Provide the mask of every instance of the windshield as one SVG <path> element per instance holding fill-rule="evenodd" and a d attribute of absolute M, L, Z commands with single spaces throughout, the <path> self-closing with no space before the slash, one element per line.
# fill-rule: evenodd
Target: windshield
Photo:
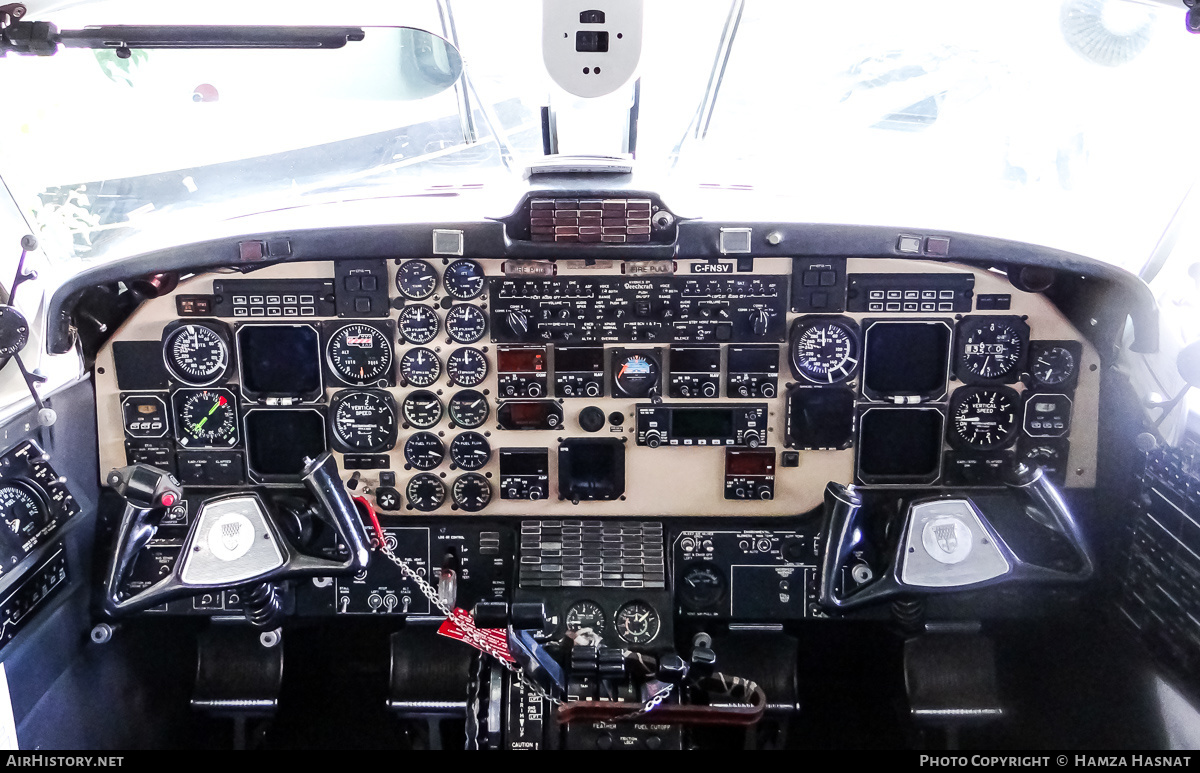
<path fill-rule="evenodd" d="M 694 2 L 683 15 L 675 3 L 647 3 L 638 89 L 637 163 L 671 202 L 691 201 L 690 217 L 780 219 L 964 231 L 1037 243 L 1087 255 L 1135 270 L 1144 263 L 1195 178 L 1196 162 L 1186 147 L 1198 110 L 1183 88 L 1200 41 L 1184 32 L 1183 12 L 1124 0 L 1015 0 L 1000 14 L 986 4 L 956 1 L 899 3 Z M 64 28 L 127 23 L 337 24 L 420 27 L 451 40 L 460 48 L 468 77 L 446 92 L 402 102 L 378 88 L 381 65 L 356 42 L 339 51 L 136 51 L 126 60 L 109 51 L 63 50 L 53 57 L 7 57 L 0 62 L 7 83 L 21 84 L 0 115 L 0 175 L 65 272 L 128 254 L 138 233 L 181 234 L 202 222 L 219 222 L 311 202 L 469 190 L 519 178 L 522 165 L 542 155 L 541 107 L 555 109 L 560 152 L 622 152 L 634 83 L 598 101 L 576 100 L 555 87 L 540 62 L 541 4 L 452 0 L 446 2 L 311 4 L 302 2 L 213 5 L 190 9 L 162 3 L 86 3 L 28 15 Z M 446 219 L 503 214 L 462 197 L 445 200 Z M 690 193 L 715 189 L 720 198 L 689 199 Z M 368 42 L 386 35 L 368 28 Z"/>

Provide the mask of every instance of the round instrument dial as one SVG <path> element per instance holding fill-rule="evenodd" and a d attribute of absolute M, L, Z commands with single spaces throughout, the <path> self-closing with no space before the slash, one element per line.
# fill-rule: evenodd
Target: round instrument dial
<path fill-rule="evenodd" d="M 466 387 L 472 387 L 481 384 L 488 375 L 488 362 L 486 357 L 480 350 L 470 347 L 461 347 L 450 354 L 447 360 L 447 372 L 450 379 L 455 384 Z"/>
<path fill-rule="evenodd" d="M 635 601 L 626 604 L 619 609 L 615 617 L 615 627 L 619 637 L 630 644 L 641 645 L 648 644 L 656 638 L 661 627 L 661 620 L 654 608 L 647 603 L 639 601 Z"/>
<path fill-rule="evenodd" d="M 606 626 L 606 616 L 602 606 L 590 600 L 582 600 L 573 604 L 567 611 L 565 617 L 565 623 L 568 631 L 575 632 L 585 629 L 589 629 L 598 635 L 602 635 Z"/>
<path fill-rule="evenodd" d="M 396 279 L 397 288 L 404 297 L 413 300 L 422 300 L 431 296 L 437 288 L 437 275 L 433 265 L 423 260 L 416 259 L 406 261 L 398 267 Z"/>
<path fill-rule="evenodd" d="M 425 347 L 416 347 L 405 352 L 400 361 L 400 370 L 402 376 L 409 385 L 420 387 L 428 387 L 435 383 L 441 374 L 441 364 L 435 352 Z"/>
<path fill-rule="evenodd" d="M 479 391 L 468 389 L 458 392 L 449 400 L 448 411 L 451 421 L 459 427 L 466 429 L 478 428 L 485 423 L 490 413 L 490 408 L 486 396 Z"/>
<path fill-rule="evenodd" d="M 230 363 L 230 350 L 228 338 L 215 328 L 200 324 L 188 324 L 176 328 L 168 333 L 164 341 L 164 360 L 170 375 L 178 381 L 193 386 L 205 386 L 215 383 L 226 374 Z"/>
<path fill-rule="evenodd" d="M 490 459 L 491 453 L 490 445 L 487 440 L 482 434 L 475 432 L 462 432 L 451 441 L 450 448 L 450 453 L 453 463 L 463 470 L 478 470 L 484 467 Z"/>
<path fill-rule="evenodd" d="M 992 317 L 988 318 L 965 318 L 961 324 L 959 331 L 960 348 L 959 361 L 959 375 L 987 380 L 1006 380 L 1013 376 L 1021 362 L 1028 329 L 1018 318 Z"/>
<path fill-rule="evenodd" d="M 11 481 L 0 486 L 0 518 L 4 523 L 6 535 L 11 535 L 15 542 L 22 544 L 39 532 L 47 519 L 47 512 L 42 498 L 34 488 L 20 481 Z"/>
<path fill-rule="evenodd" d="M 861 358 L 858 331 L 852 322 L 840 318 L 813 317 L 797 320 L 792 327 L 789 342 L 789 355 L 791 368 L 795 377 L 819 384 L 833 384 L 847 380 L 856 372 Z"/>
<path fill-rule="evenodd" d="M 685 569 L 679 588 L 681 601 L 692 608 L 702 608 L 709 607 L 717 603 L 723 596 L 725 592 L 725 579 L 716 568 L 707 564 L 695 564 Z"/>
<path fill-rule="evenodd" d="M 392 346 L 388 335 L 374 326 L 359 323 L 344 325 L 331 335 L 326 348 L 326 356 L 329 367 L 341 380 L 349 384 L 362 385 L 386 382 L 393 362 Z"/>
<path fill-rule="evenodd" d="M 172 395 L 177 441 L 182 446 L 189 448 L 228 448 L 236 446 L 239 440 L 237 405 L 236 398 L 232 392 L 226 389 L 180 389 Z"/>
<path fill-rule="evenodd" d="M 420 470 L 432 470 L 441 464 L 446 455 L 445 448 L 441 440 L 432 432 L 422 431 L 411 435 L 406 442 L 404 448 L 404 456 L 407 463 L 413 468 Z"/>
<path fill-rule="evenodd" d="M 648 352 L 629 352 L 615 357 L 613 363 L 613 380 L 616 391 L 623 396 L 634 398 L 645 398 L 652 392 L 659 390 L 660 366 L 658 359 Z"/>
<path fill-rule="evenodd" d="M 487 317 L 479 307 L 467 304 L 456 304 L 449 309 L 446 314 L 446 327 L 449 337 L 454 341 L 461 344 L 469 344 L 477 342 L 484 337 L 487 326 Z"/>
<path fill-rule="evenodd" d="M 1018 417 L 1020 398 L 1015 391 L 1006 387 L 962 387 L 955 391 L 950 402 L 950 442 L 957 447 L 985 450 L 1007 447 L 1015 437 L 1019 428 Z"/>
<path fill-rule="evenodd" d="M 1073 353 L 1067 348 L 1059 346 L 1052 346 L 1042 350 L 1031 356 L 1030 373 L 1040 383 L 1047 386 L 1056 386 L 1069 380 L 1074 374 L 1077 367 Z"/>
<path fill-rule="evenodd" d="M 398 316 L 398 324 L 399 330 L 405 341 L 412 344 L 424 344 L 434 340 L 440 328 L 440 321 L 433 307 L 422 304 L 410 304 L 402 308 Z"/>
<path fill-rule="evenodd" d="M 461 509 L 468 512 L 478 512 L 488 505 L 492 497 L 492 490 L 489 482 L 482 474 L 470 472 L 459 476 L 451 486 L 451 495 L 454 503 Z"/>
<path fill-rule="evenodd" d="M 432 392 L 425 390 L 416 390 L 407 395 L 402 404 L 402 413 L 404 420 L 409 426 L 421 429 L 427 429 L 434 426 L 441 420 L 443 413 L 443 406 L 439 398 Z"/>
<path fill-rule="evenodd" d="M 461 259 L 453 261 L 446 269 L 443 278 L 443 284 L 447 293 L 458 300 L 469 300 L 475 298 L 482 292 L 485 281 L 484 271 L 478 263 L 472 260 Z"/>
<path fill-rule="evenodd" d="M 335 444 L 342 452 L 361 453 L 378 453 L 395 447 L 397 433 L 397 421 L 394 401 L 385 391 L 345 390 L 334 395 L 331 401 L 330 425 Z"/>
<path fill-rule="evenodd" d="M 411 478 L 406 486 L 405 495 L 408 502 L 411 507 L 424 512 L 436 510 L 445 502 L 446 492 L 443 482 L 435 475 L 431 473 L 422 473 Z"/>

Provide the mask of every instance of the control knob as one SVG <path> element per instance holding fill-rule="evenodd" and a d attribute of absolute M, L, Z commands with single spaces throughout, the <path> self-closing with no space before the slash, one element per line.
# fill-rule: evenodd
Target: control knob
<path fill-rule="evenodd" d="M 757 336 L 765 336 L 768 330 L 770 319 L 769 313 L 766 310 L 760 309 L 749 312 L 749 318 L 753 334 Z"/>
<path fill-rule="evenodd" d="M 661 433 L 657 430 L 652 430 L 647 432 L 646 437 L 646 445 L 651 448 L 656 448 L 660 446 L 662 442 Z"/>
<path fill-rule="evenodd" d="M 528 333 L 529 327 L 528 317 L 524 312 L 516 310 L 510 310 L 506 315 L 506 321 L 510 329 L 518 336 L 523 336 Z"/>
<path fill-rule="evenodd" d="M 771 487 L 766 485 L 761 485 L 756 489 L 758 498 L 762 500 L 769 500 L 773 499 L 773 493 Z"/>
<path fill-rule="evenodd" d="M 534 382 L 528 385 L 526 391 L 528 396 L 533 397 L 540 397 L 542 394 L 542 390 L 539 383 Z"/>
<path fill-rule="evenodd" d="M 531 500 L 539 500 L 543 498 L 544 492 L 541 486 L 535 485 L 528 488 L 528 498 Z"/>
<path fill-rule="evenodd" d="M 569 397 L 574 396 L 575 392 L 574 385 L 568 383 L 561 385 L 560 390 L 563 396 Z"/>
<path fill-rule="evenodd" d="M 709 398 L 715 397 L 717 393 L 717 388 L 715 383 L 710 381 L 703 384 L 701 391 L 704 397 Z"/>
<path fill-rule="evenodd" d="M 750 391 L 748 385 L 743 383 L 738 386 L 737 392 L 740 397 L 749 397 Z"/>
<path fill-rule="evenodd" d="M 591 397 L 595 397 L 599 395 L 600 391 L 600 387 L 598 383 L 594 382 L 590 382 L 586 385 L 585 390 L 586 394 Z"/>
<path fill-rule="evenodd" d="M 516 395 L 516 388 L 514 384 L 509 384 L 505 386 L 505 395 L 511 397 Z"/>
<path fill-rule="evenodd" d="M 745 445 L 752 449 L 760 446 L 761 442 L 760 433 L 754 430 L 745 431 L 744 437 Z"/>
<path fill-rule="evenodd" d="M 686 398 L 691 396 L 691 387 L 685 384 L 681 385 L 679 390 L 681 395 Z"/>
<path fill-rule="evenodd" d="M 765 382 L 760 385 L 759 391 L 764 398 L 773 398 L 776 393 L 775 385 L 769 382 Z"/>

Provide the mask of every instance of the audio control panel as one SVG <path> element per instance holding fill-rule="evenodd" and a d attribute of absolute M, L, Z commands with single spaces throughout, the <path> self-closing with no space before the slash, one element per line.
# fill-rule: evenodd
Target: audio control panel
<path fill-rule="evenodd" d="M 782 341 L 786 331 L 787 289 L 790 278 L 786 276 L 677 277 L 634 279 L 623 277 L 566 277 L 551 279 L 506 279 L 492 283 L 490 301 L 493 317 L 497 322 L 491 330 L 494 342 L 546 341 L 555 343 L 718 342 Z"/>

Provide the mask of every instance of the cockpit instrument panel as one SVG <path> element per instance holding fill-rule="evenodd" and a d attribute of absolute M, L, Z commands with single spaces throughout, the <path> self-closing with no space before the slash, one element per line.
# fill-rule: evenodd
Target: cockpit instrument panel
<path fill-rule="evenodd" d="M 828 481 L 883 488 L 993 486 L 1021 459 L 1046 463 L 1067 487 L 1094 485 L 1099 361 L 1096 351 L 1043 295 L 1017 290 L 1002 274 L 961 264 L 905 259 L 770 257 L 646 261 L 608 260 L 509 261 L 499 256 L 378 260 L 292 262 L 259 268 L 250 280 L 198 274 L 169 295 L 145 302 L 113 339 L 158 347 L 159 388 L 122 382 L 124 346 L 105 345 L 96 359 L 102 468 L 139 461 L 162 466 L 191 488 L 295 487 L 305 458 L 332 449 L 346 478 L 388 518 L 421 513 L 555 519 L 662 516 L 786 516 L 818 508 Z M 634 607 L 619 620 L 606 610 L 607 629 L 637 638 L 650 622 Z"/>

